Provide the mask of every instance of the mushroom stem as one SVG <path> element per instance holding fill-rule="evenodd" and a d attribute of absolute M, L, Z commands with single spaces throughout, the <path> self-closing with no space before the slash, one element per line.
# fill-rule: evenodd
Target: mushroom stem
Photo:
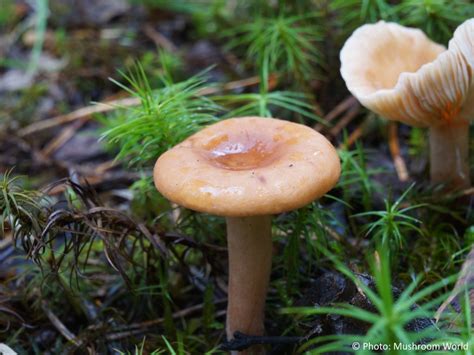
<path fill-rule="evenodd" d="M 264 312 L 266 295 L 270 277 L 272 257 L 271 216 L 239 217 L 226 217 L 229 260 L 229 277 L 227 319 L 226 329 L 228 339 L 232 339 L 235 332 L 239 331 L 248 335 L 264 335 Z M 264 353 L 261 347 L 257 345 L 239 354 L 253 354 Z"/>
<path fill-rule="evenodd" d="M 430 174 L 432 183 L 445 183 L 449 189 L 460 189 L 470 187 L 469 164 L 469 124 L 466 122 L 459 122 L 430 127 L 429 131 L 430 143 Z"/>

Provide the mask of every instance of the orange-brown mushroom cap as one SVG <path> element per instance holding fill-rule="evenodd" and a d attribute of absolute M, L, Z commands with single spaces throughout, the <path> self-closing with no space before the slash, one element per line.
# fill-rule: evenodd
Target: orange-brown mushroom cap
<path fill-rule="evenodd" d="M 243 117 L 223 120 L 204 129 L 190 137 L 165 153 L 157 160 L 154 170 L 154 181 L 158 190 L 171 201 L 190 209 L 222 216 L 246 216 L 276 214 L 302 207 L 323 195 L 335 185 L 340 175 L 340 162 L 335 149 L 325 137 L 306 126 L 282 120 L 257 117 Z"/>

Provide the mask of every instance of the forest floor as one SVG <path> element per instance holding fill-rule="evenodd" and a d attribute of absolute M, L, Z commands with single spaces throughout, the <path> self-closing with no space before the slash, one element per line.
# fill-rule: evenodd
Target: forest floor
<path fill-rule="evenodd" d="M 238 32 L 225 33 L 238 19 L 219 8 L 203 10 L 196 1 L 192 6 L 130 3 L 124 0 L 68 1 L 51 0 L 32 7 L 27 1 L 8 2 L 0 16 L 0 173 L 4 207 L 0 243 L 0 341 L 21 354 L 94 353 L 189 353 L 220 352 L 235 345 L 219 348 L 225 339 L 224 325 L 227 294 L 227 256 L 224 219 L 174 208 L 158 194 L 150 180 L 154 158 L 188 134 L 186 127 L 163 126 L 171 132 L 155 150 L 141 147 L 130 126 L 117 136 L 112 130 L 132 117 L 160 117 L 160 107 L 147 108 L 147 94 L 158 92 L 158 99 L 187 90 L 204 100 L 212 102 L 202 120 L 261 113 L 263 103 L 272 116 L 307 124 L 325 135 L 339 151 L 343 169 L 340 182 L 329 194 L 306 208 L 274 217 L 274 261 L 266 313 L 267 338 L 242 338 L 240 344 L 264 343 L 274 355 L 332 345 L 326 350 L 343 353 L 353 339 L 384 341 L 389 332 L 371 333 L 377 320 L 400 318 L 398 325 L 414 342 L 440 331 L 439 339 L 474 342 L 463 330 L 447 334 L 434 318 L 434 312 L 451 291 L 474 238 L 471 189 L 445 194 L 428 183 L 426 131 L 381 119 L 364 108 L 349 94 L 339 74 L 338 54 L 344 34 L 331 26 L 317 47 L 325 56 L 314 73 L 303 73 L 283 59 L 264 76 L 248 55 L 246 42 L 233 44 L 231 40 L 245 38 Z M 338 311 L 341 304 L 352 305 L 347 314 Z M 364 319 L 363 310 L 377 315 L 375 319 Z M 334 19 L 326 14 L 322 26 Z M 404 317 L 417 309 L 422 310 L 413 317 Z M 193 130 L 203 124 L 190 121 Z M 405 290 L 411 301 L 401 300 Z M 397 304 L 384 310 L 378 305 Z M 389 251 L 378 248 L 385 243 Z"/>

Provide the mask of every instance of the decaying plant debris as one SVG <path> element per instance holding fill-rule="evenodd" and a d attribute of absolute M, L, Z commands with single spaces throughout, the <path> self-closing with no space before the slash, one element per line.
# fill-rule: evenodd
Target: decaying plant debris
<path fill-rule="evenodd" d="M 363 108 L 347 89 L 340 75 L 339 53 L 346 39 L 361 25 L 382 20 L 422 29 L 430 39 L 446 46 L 456 27 L 474 15 L 474 6 L 468 1 L 351 1 L 181 1 L 144 0 L 70 1 L 50 0 L 24 1 L 4 0 L 0 10 L 0 343 L 20 354 L 93 353 L 100 354 L 225 353 L 260 344 L 271 354 L 298 353 L 353 353 L 352 343 L 412 342 L 418 344 L 453 343 L 473 346 L 470 289 L 465 289 L 472 281 L 471 245 L 474 240 L 473 188 L 449 189 L 429 181 L 428 138 L 424 130 L 385 120 Z M 273 264 L 267 303 L 264 336 L 236 333 L 232 342 L 225 339 L 228 269 L 224 218 L 189 211 L 165 200 L 152 185 L 152 169 L 157 157 L 203 127 L 223 119 L 244 116 L 267 116 L 293 121 L 317 129 L 338 149 L 342 174 L 336 187 L 315 203 L 272 218 Z M 474 145 L 468 142 L 471 158 Z"/>

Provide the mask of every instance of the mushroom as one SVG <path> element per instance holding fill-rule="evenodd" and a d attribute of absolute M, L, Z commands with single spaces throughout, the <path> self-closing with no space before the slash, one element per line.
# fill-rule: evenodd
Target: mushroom
<path fill-rule="evenodd" d="M 229 274 L 227 320 L 226 329 L 228 338 L 232 339 L 236 331 L 251 335 L 262 335 L 264 331 L 264 306 L 271 269 L 272 248 L 271 227 L 271 215 L 293 210 L 306 205 L 323 195 L 335 185 L 340 175 L 340 162 L 335 149 L 325 137 L 307 126 L 276 119 L 256 117 L 244 117 L 223 120 L 208 127 L 195 134 L 165 153 L 157 160 L 154 170 L 154 180 L 156 187 L 165 197 L 179 205 L 193 210 L 226 217 L 229 261 Z"/>
<path fill-rule="evenodd" d="M 442 183 L 451 188 L 464 188 L 470 185 L 468 157 L 468 143 L 469 121 L 474 115 L 474 83 L 473 79 L 474 61 L 474 18 L 465 22 L 456 29 L 447 49 L 443 46 L 432 42 L 421 30 L 409 28 L 393 23 L 380 22 L 364 25 L 357 29 L 345 43 L 340 53 L 342 76 L 349 90 L 364 106 L 389 120 L 397 120 L 412 126 L 429 127 L 430 153 L 430 174 L 432 183 Z"/>

